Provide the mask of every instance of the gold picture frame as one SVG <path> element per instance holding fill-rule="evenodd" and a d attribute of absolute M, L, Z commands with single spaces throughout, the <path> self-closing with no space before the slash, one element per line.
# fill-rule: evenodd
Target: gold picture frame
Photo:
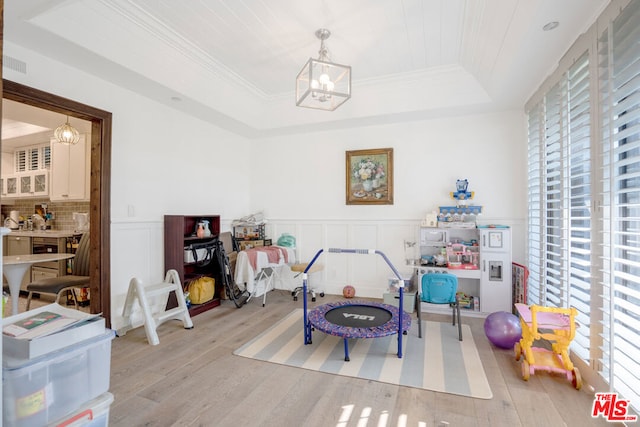
<path fill-rule="evenodd" d="M 393 205 L 393 148 L 383 148 L 381 149 L 354 150 L 346 152 L 346 205 Z"/>

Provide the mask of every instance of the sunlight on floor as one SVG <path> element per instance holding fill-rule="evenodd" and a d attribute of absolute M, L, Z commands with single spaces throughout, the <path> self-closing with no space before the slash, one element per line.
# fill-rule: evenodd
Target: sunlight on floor
<path fill-rule="evenodd" d="M 355 409 L 354 405 L 344 405 L 337 424 L 336 427 L 346 427 L 351 419 L 352 416 Z M 361 412 L 357 423 L 357 427 L 367 427 L 373 411 L 371 407 L 365 407 Z M 389 412 L 386 410 L 382 410 L 379 416 L 376 427 L 386 427 L 394 424 L 389 424 Z M 395 425 L 397 427 L 407 427 L 407 414 L 400 414 Z M 445 427 L 449 425 L 449 423 L 445 421 L 440 421 L 437 427 Z M 417 424 L 418 427 L 427 427 L 427 422 L 423 421 L 419 421 Z"/>

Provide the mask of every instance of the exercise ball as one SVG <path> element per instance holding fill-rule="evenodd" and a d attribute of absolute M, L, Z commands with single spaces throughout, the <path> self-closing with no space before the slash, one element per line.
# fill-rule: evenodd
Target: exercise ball
<path fill-rule="evenodd" d="M 508 349 L 513 348 L 514 344 L 521 339 L 522 331 L 518 317 L 510 313 L 503 311 L 491 313 L 485 320 L 484 325 L 484 330 L 487 337 L 491 343 L 498 347 Z"/>
<path fill-rule="evenodd" d="M 346 298 L 353 298 L 355 295 L 355 289 L 353 286 L 349 285 L 348 285 L 343 288 L 343 296 Z"/>

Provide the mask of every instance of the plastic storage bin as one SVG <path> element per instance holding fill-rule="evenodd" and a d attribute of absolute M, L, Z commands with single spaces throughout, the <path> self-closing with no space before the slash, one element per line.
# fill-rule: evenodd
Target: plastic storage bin
<path fill-rule="evenodd" d="M 3 424 L 9 426 L 45 426 L 74 412 L 84 404 L 106 392 L 109 387 L 111 343 L 115 331 L 107 330 L 102 335 L 31 360 L 3 358 Z"/>
<path fill-rule="evenodd" d="M 49 425 L 49 427 L 108 427 L 109 415 L 110 406 L 114 399 L 114 397 L 111 393 L 106 392 L 84 405 L 72 414 L 60 420 Z"/>

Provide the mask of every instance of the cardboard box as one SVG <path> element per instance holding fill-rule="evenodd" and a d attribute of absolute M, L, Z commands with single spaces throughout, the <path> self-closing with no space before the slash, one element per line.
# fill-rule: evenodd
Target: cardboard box
<path fill-rule="evenodd" d="M 69 309 L 55 303 L 47 305 L 3 319 L 3 326 L 22 320 L 46 311 L 55 312 L 67 317 L 78 319 L 78 323 L 64 330 L 48 335 L 31 339 L 21 339 L 3 335 L 3 365 L 7 358 L 22 359 L 31 359 L 75 344 L 81 341 L 104 334 L 105 328 L 105 319 L 100 316 L 88 314 L 78 310 Z"/>

